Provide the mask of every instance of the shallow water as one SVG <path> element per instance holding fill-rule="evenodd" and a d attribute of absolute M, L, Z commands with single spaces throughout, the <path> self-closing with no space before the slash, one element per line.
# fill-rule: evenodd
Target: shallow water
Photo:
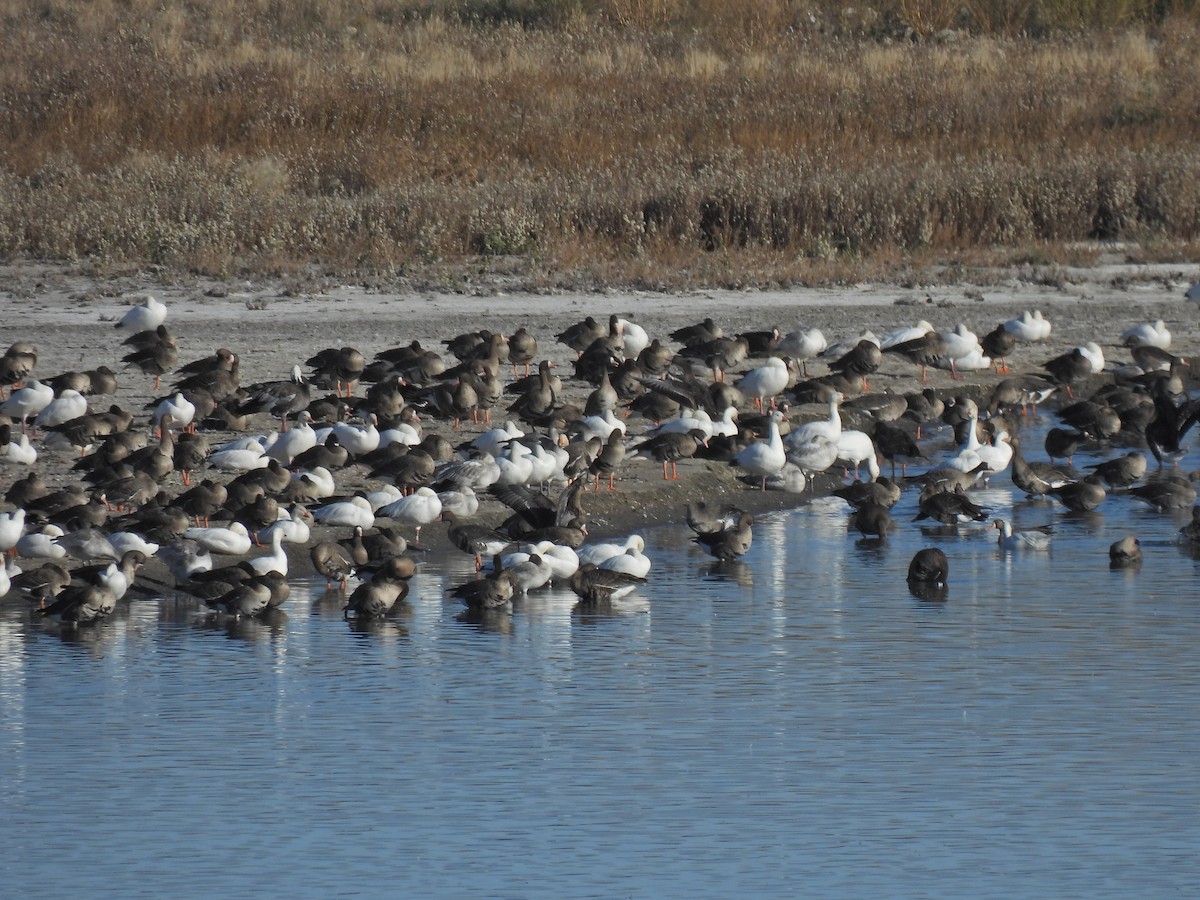
<path fill-rule="evenodd" d="M 69 630 L 30 621 L 19 603 L 0 604 L 0 813 L 0 867 L 8 896 L 54 895 L 84 887 L 90 895 L 450 895 L 586 897 L 822 894 L 1143 895 L 1194 892 L 1200 884 L 1200 775 L 1192 760 L 1200 738 L 1200 660 L 1195 652 L 1197 563 L 1174 540 L 1189 514 L 1163 515 L 1116 495 L 1091 516 L 1073 516 L 1048 503 L 1016 502 L 1004 476 L 982 501 L 1021 524 L 1056 523 L 1051 552 L 1001 553 L 982 527 L 936 536 L 913 525 L 915 491 L 895 509 L 903 528 L 883 546 L 856 538 L 841 500 L 825 499 L 756 522 L 754 546 L 742 564 L 717 568 L 676 528 L 647 532 L 652 582 L 609 614 L 579 614 L 568 591 L 543 592 L 518 605 L 513 615 L 466 623 L 443 590 L 469 576 L 470 560 L 430 560 L 400 617 L 361 627 L 342 620 L 340 598 L 314 583 L 295 583 L 285 616 L 271 623 L 206 618 L 188 600 L 137 601 L 102 625 Z M 951 583 L 944 603 L 911 596 L 903 576 L 914 551 L 935 543 L 951 557 Z M 1138 572 L 1109 572 L 1107 545 L 1130 531 L 1140 535 L 1147 560 Z"/>

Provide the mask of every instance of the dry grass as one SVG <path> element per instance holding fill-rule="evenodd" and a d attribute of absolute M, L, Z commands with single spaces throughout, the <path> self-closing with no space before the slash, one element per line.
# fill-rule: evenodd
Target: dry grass
<path fill-rule="evenodd" d="M 870 22 L 819 5 L 623 0 L 479 4 L 264 0 L 166 6 L 146 0 L 0 0 L 0 255 L 153 263 L 226 274 L 292 270 L 312 263 L 337 271 L 422 272 L 450 279 L 485 260 L 518 256 L 516 268 L 532 287 L 615 283 L 666 286 L 773 284 L 856 277 L 955 260 L 1065 254 L 1079 242 L 1116 239 L 1137 243 L 1159 259 L 1194 251 L 1200 236 L 1200 75 L 1192 53 L 1198 34 L 1194 13 L 1178 10 L 1164 28 L 1133 27 L 1030 39 L 1005 36 L 1018 23 L 1049 15 L 1049 5 L 989 4 L 987 34 L 901 42 L 879 39 L 884 32 L 934 34 L 961 22 L 938 0 L 888 6 Z M 1120 24 L 1146 17 L 1134 6 L 1105 6 L 1094 0 L 1090 20 Z"/>

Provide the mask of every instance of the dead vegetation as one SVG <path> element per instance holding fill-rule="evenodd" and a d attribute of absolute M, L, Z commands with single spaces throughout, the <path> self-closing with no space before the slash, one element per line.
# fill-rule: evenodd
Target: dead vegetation
<path fill-rule="evenodd" d="M 1148 259 L 1194 256 L 1200 232 L 1200 74 L 1192 53 L 1198 34 L 1194 9 L 1092 3 L 1082 24 L 1063 4 L 949 5 L 923 0 L 866 10 L 769 2 L 683 4 L 681 0 L 473 3 L 259 2 L 167 5 L 136 0 L 0 2 L 0 256 L 162 265 L 213 274 L 276 273 L 314 265 L 333 271 L 372 271 L 445 280 L 505 269 L 532 287 L 758 285 L 873 276 L 936 264 L 981 265 L 1078 254 L 1080 242 L 1120 241 Z"/>

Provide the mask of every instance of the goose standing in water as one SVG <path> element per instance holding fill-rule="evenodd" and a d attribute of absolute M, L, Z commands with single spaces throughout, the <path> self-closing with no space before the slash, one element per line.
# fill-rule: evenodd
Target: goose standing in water
<path fill-rule="evenodd" d="M 1139 566 L 1142 562 L 1143 556 L 1139 539 L 1135 536 L 1129 535 L 1113 543 L 1109 548 L 1110 568 L 1114 569 L 1123 568 L 1133 568 Z"/>
<path fill-rule="evenodd" d="M 1007 519 L 995 519 L 992 527 L 999 531 L 998 544 L 1003 550 L 1048 550 L 1050 543 L 1050 536 L 1047 525 L 1036 528 L 1015 530 Z"/>

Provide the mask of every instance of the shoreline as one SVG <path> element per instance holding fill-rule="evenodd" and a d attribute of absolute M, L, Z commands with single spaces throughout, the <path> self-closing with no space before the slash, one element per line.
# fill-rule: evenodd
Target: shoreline
<path fill-rule="evenodd" d="M 354 346 L 369 360 L 379 351 L 418 339 L 427 347 L 442 350 L 444 340 L 481 327 L 508 333 L 525 324 L 539 341 L 538 359 L 549 358 L 568 374 L 575 355 L 553 335 L 591 313 L 598 319 L 615 313 L 635 319 L 654 337 L 711 315 L 729 334 L 778 326 L 785 332 L 803 325 L 821 327 L 831 344 L 869 328 L 879 334 L 922 318 L 945 330 L 962 321 L 980 335 L 1026 309 L 1041 308 L 1055 325 L 1049 342 L 1019 346 L 1010 361 L 1015 372 L 1036 371 L 1042 362 L 1086 340 L 1098 340 L 1112 362 L 1125 362 L 1129 355 L 1116 344 L 1121 330 L 1143 320 L 1163 318 L 1174 335 L 1173 352 L 1186 355 L 1200 343 L 1196 308 L 1182 297 L 1189 278 L 1200 275 L 1200 267 L 1137 268 L 1133 274 L 1108 266 L 1062 288 L 1010 279 L 1008 287 L 932 286 L 927 290 L 888 285 L 764 292 L 705 291 L 682 295 L 607 292 L 595 295 L 506 295 L 477 296 L 374 292 L 359 286 L 335 285 L 316 295 L 290 296 L 277 284 L 227 286 L 200 278 L 166 284 L 149 277 L 95 280 L 54 266 L 23 264 L 0 268 L 7 293 L 1 343 L 32 340 L 39 352 L 35 378 L 106 364 L 118 371 L 120 390 L 113 398 L 91 398 L 93 410 L 115 402 L 147 417 L 146 403 L 169 392 L 170 374 L 156 396 L 150 376 L 119 369 L 124 335 L 112 325 L 126 309 L 149 293 L 168 305 L 168 324 L 178 339 L 180 365 L 226 346 L 243 356 L 242 384 L 287 377 L 290 368 L 326 347 Z M 799 495 L 778 490 L 763 493 L 739 481 L 735 467 L 698 460 L 680 464 L 680 482 L 663 482 L 656 463 L 626 460 L 618 475 L 619 494 L 586 493 L 590 540 L 622 536 L 644 528 L 681 522 L 687 500 L 699 495 L 737 504 L 753 514 L 791 508 L 823 495 L 843 479 L 827 474 Z M 990 371 L 967 373 L 956 383 L 947 372 L 930 370 L 930 385 L 941 394 L 986 396 L 1001 378 Z M 886 357 L 872 388 L 902 392 L 920 387 L 917 368 L 904 360 Z M 43 453 L 36 466 L 53 487 L 71 480 L 70 454 Z M 486 500 L 474 520 L 494 526 L 509 512 L 498 501 Z M 314 575 L 306 547 L 287 545 L 294 574 Z M 421 543 L 436 553 L 447 547 L 443 528 L 436 524 L 424 528 Z M 361 474 L 337 474 L 339 494 L 367 485 Z M 590 385 L 569 380 L 566 400 L 582 404 Z M 349 529 L 314 527 L 311 542 L 346 536 Z M 825 414 L 823 405 L 793 408 L 793 423 Z M 456 445 L 483 431 L 485 426 L 469 426 L 449 437 Z M 1 472 L 5 486 L 26 473 L 10 465 Z M 626 421 L 631 436 L 650 424 L 636 416 Z M 261 430 L 275 427 L 264 413 L 252 421 Z M 809 363 L 810 377 L 827 371 L 818 359 Z M 757 363 L 751 360 L 730 372 L 730 380 Z M 178 474 L 166 481 L 171 493 L 180 491 Z M 423 420 L 422 425 L 449 434 L 449 427 Z M 496 426 L 506 418 L 499 405 L 492 416 Z M 239 436 L 212 433 L 213 443 Z"/>

